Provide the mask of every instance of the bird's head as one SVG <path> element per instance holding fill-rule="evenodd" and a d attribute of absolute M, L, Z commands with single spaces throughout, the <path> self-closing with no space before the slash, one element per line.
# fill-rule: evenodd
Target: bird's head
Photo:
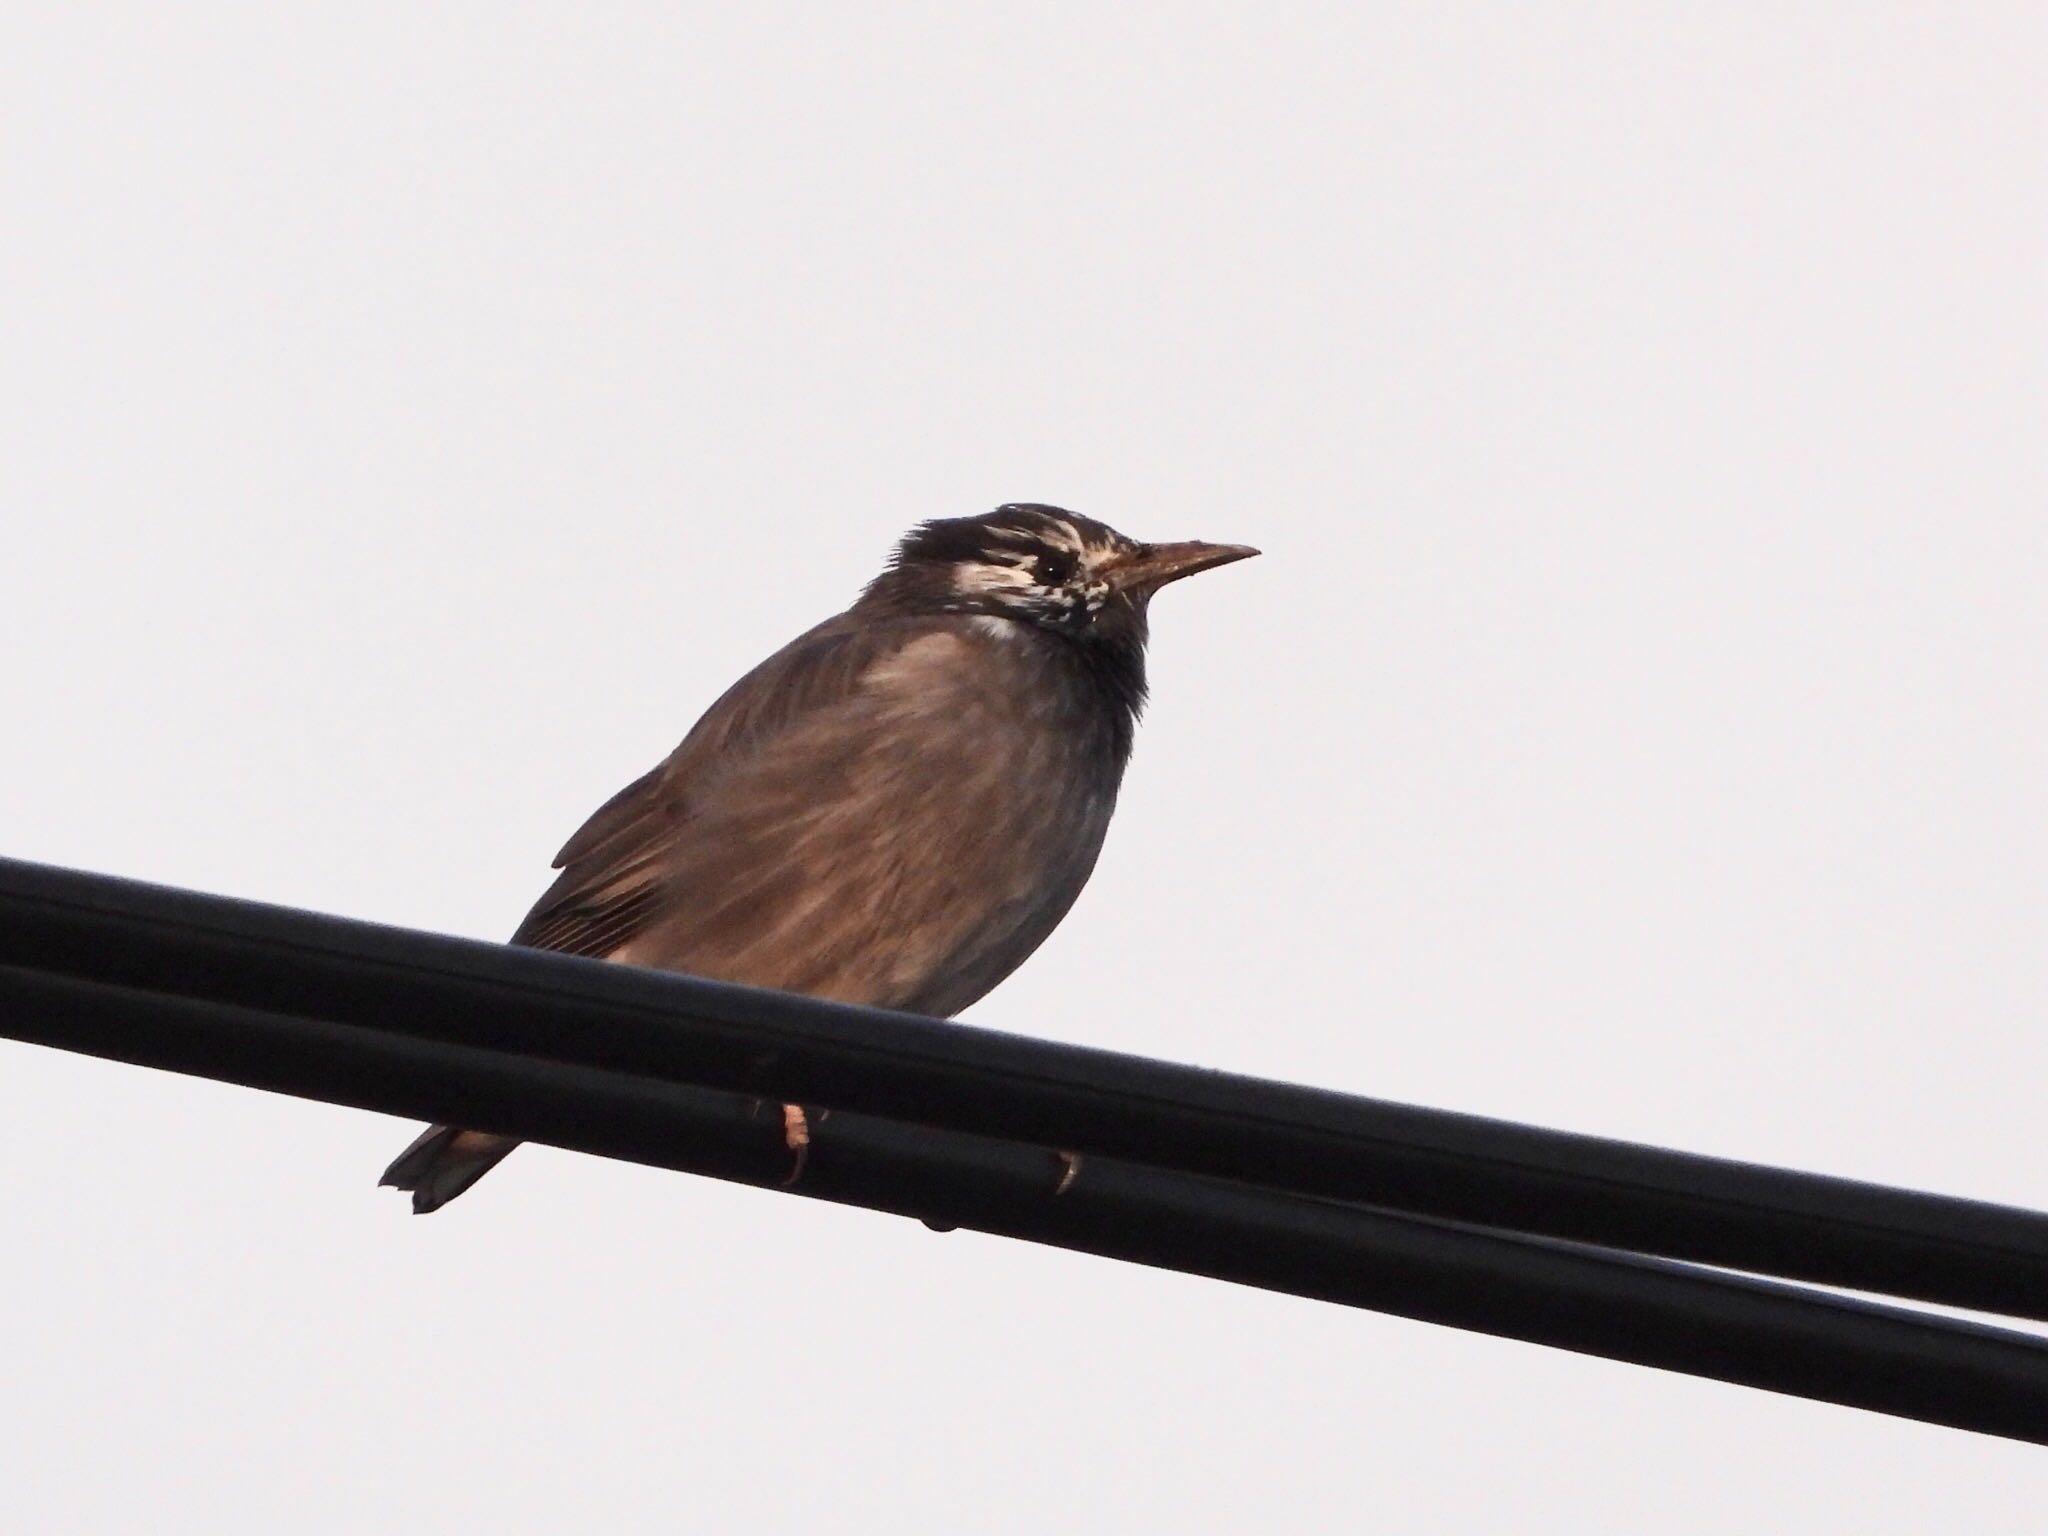
<path fill-rule="evenodd" d="M 1143 644 L 1148 600 L 1162 587 L 1183 577 L 1257 554 L 1250 547 L 1199 542 L 1148 544 L 1127 537 L 1099 522 L 1052 506 L 1008 503 L 985 515 L 926 522 L 903 537 L 886 572 L 869 586 L 866 600 L 918 611 L 963 613 L 1032 624 L 1077 638 Z"/>

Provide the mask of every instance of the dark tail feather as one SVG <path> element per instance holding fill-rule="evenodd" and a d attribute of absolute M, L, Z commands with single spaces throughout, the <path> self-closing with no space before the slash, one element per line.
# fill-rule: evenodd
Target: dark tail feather
<path fill-rule="evenodd" d="M 464 1192 L 519 1144 L 515 1138 L 433 1125 L 420 1135 L 387 1169 L 379 1184 L 411 1192 L 416 1215 L 432 1212 Z"/>

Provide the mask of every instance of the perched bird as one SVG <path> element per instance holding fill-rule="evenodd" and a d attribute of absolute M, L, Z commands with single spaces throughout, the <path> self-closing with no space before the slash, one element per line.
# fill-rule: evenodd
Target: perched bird
<path fill-rule="evenodd" d="M 1194 542 L 1148 545 L 1057 507 L 1010 503 L 986 515 L 928 522 L 910 531 L 856 603 L 767 659 L 720 697 L 666 761 L 604 803 L 555 857 L 560 874 L 514 935 L 513 944 L 945 1017 L 980 999 L 1038 947 L 1074 903 L 1098 859 L 1144 699 L 1148 600 L 1170 581 L 1257 554 L 1250 547 Z M 464 1191 L 518 1144 L 505 1136 L 433 1126 L 392 1164 L 383 1181 L 411 1193 L 415 1212 L 433 1211 Z M 800 1173 L 809 1130 L 801 1108 L 785 1106 L 785 1133 Z"/>

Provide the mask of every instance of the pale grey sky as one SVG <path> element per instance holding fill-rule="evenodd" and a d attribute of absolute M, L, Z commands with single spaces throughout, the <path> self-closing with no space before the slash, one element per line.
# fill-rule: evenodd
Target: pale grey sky
<path fill-rule="evenodd" d="M 1023 498 L 1060 501 L 1144 536 L 1248 540 L 1267 558 L 1168 594 L 1156 615 L 1155 702 L 1100 873 L 1066 928 L 972 1020 L 1370 1093 L 2043 1207 L 2042 1083 L 2048 1080 L 2048 279 L 2048 18 L 2030 4 L 1072 5 L 107 5 L 11 3 L 0 16 L 1 852 L 474 936 L 508 934 L 582 814 L 665 751 L 732 676 L 852 595 L 905 524 Z M 407 1124 L 34 1050 L 0 1045 L 0 1448 L 11 1524 L 64 1532 L 438 1529 L 945 1533 L 1173 1528 L 1714 1533 L 2038 1531 L 2048 1462 L 2034 1449 L 537 1149 L 428 1222 L 372 1186 Z"/>

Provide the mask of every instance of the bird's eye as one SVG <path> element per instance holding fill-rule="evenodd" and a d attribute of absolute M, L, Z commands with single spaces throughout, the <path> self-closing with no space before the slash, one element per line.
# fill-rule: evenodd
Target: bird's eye
<path fill-rule="evenodd" d="M 1048 554 L 1038 557 L 1034 569 L 1034 578 L 1038 585 L 1049 588 L 1063 586 L 1071 579 L 1075 569 L 1075 563 L 1071 557 L 1061 554 Z"/>

